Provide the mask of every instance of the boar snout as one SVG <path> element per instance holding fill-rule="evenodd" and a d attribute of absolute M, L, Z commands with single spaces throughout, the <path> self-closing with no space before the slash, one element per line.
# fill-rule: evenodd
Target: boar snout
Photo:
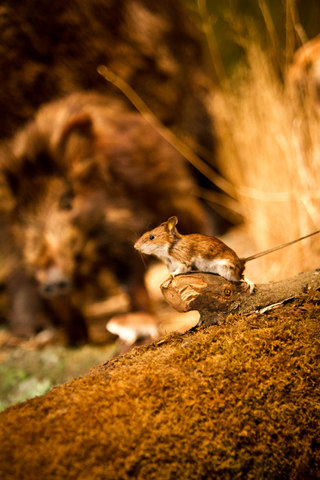
<path fill-rule="evenodd" d="M 72 287 L 72 283 L 69 277 L 64 273 L 57 267 L 52 267 L 47 270 L 46 274 L 40 283 L 40 292 L 42 296 L 52 298 L 69 293 Z"/>

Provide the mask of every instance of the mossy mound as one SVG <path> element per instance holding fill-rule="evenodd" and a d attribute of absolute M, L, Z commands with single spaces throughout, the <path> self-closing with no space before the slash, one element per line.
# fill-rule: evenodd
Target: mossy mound
<path fill-rule="evenodd" d="M 320 479 L 320 346 L 320 294 L 316 292 L 300 298 L 292 304 L 281 307 L 265 315 L 253 315 L 249 317 L 230 317 L 223 325 L 210 327 L 196 332 L 170 336 L 147 347 L 138 347 L 108 363 L 96 367 L 86 376 L 55 388 L 48 394 L 9 408 L 0 414 L 0 479 L 113 479 L 230 479 Z"/>

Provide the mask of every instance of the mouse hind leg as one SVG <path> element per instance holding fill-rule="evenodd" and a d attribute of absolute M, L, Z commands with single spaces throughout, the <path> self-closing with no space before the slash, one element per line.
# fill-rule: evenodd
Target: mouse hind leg
<path fill-rule="evenodd" d="M 226 280 L 239 282 L 240 281 L 245 282 L 249 287 L 250 293 L 253 293 L 255 289 L 255 284 L 247 278 L 248 277 L 243 276 L 243 264 L 235 265 L 228 260 L 222 259 L 218 259 L 213 262 L 211 267 L 211 271 L 220 275 L 226 279 Z"/>
<path fill-rule="evenodd" d="M 219 266 L 220 271 L 217 272 L 228 280 L 235 281 L 240 281 L 246 283 L 248 286 L 251 295 L 255 290 L 255 284 L 245 276 L 243 274 L 244 264 L 241 260 L 234 264 L 227 261 Z"/>

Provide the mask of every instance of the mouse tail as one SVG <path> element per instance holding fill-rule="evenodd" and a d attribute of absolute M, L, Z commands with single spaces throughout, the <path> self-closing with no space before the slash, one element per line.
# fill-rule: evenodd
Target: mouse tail
<path fill-rule="evenodd" d="M 316 231 L 309 234 L 294 240 L 266 250 L 253 255 L 242 259 L 245 263 L 247 262 L 258 258 L 264 256 L 291 245 L 310 237 L 316 234 L 320 233 L 320 229 Z"/>

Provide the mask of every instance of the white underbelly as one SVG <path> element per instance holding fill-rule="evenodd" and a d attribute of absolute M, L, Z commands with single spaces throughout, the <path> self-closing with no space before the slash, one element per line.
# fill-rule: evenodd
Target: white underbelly
<path fill-rule="evenodd" d="M 234 275 L 234 270 L 231 264 L 228 260 L 222 259 L 214 259 L 212 260 L 204 259 L 201 257 L 197 257 L 193 262 L 198 271 L 206 272 L 215 273 L 220 275 L 228 280 L 234 280 L 234 281 L 238 280 Z"/>

